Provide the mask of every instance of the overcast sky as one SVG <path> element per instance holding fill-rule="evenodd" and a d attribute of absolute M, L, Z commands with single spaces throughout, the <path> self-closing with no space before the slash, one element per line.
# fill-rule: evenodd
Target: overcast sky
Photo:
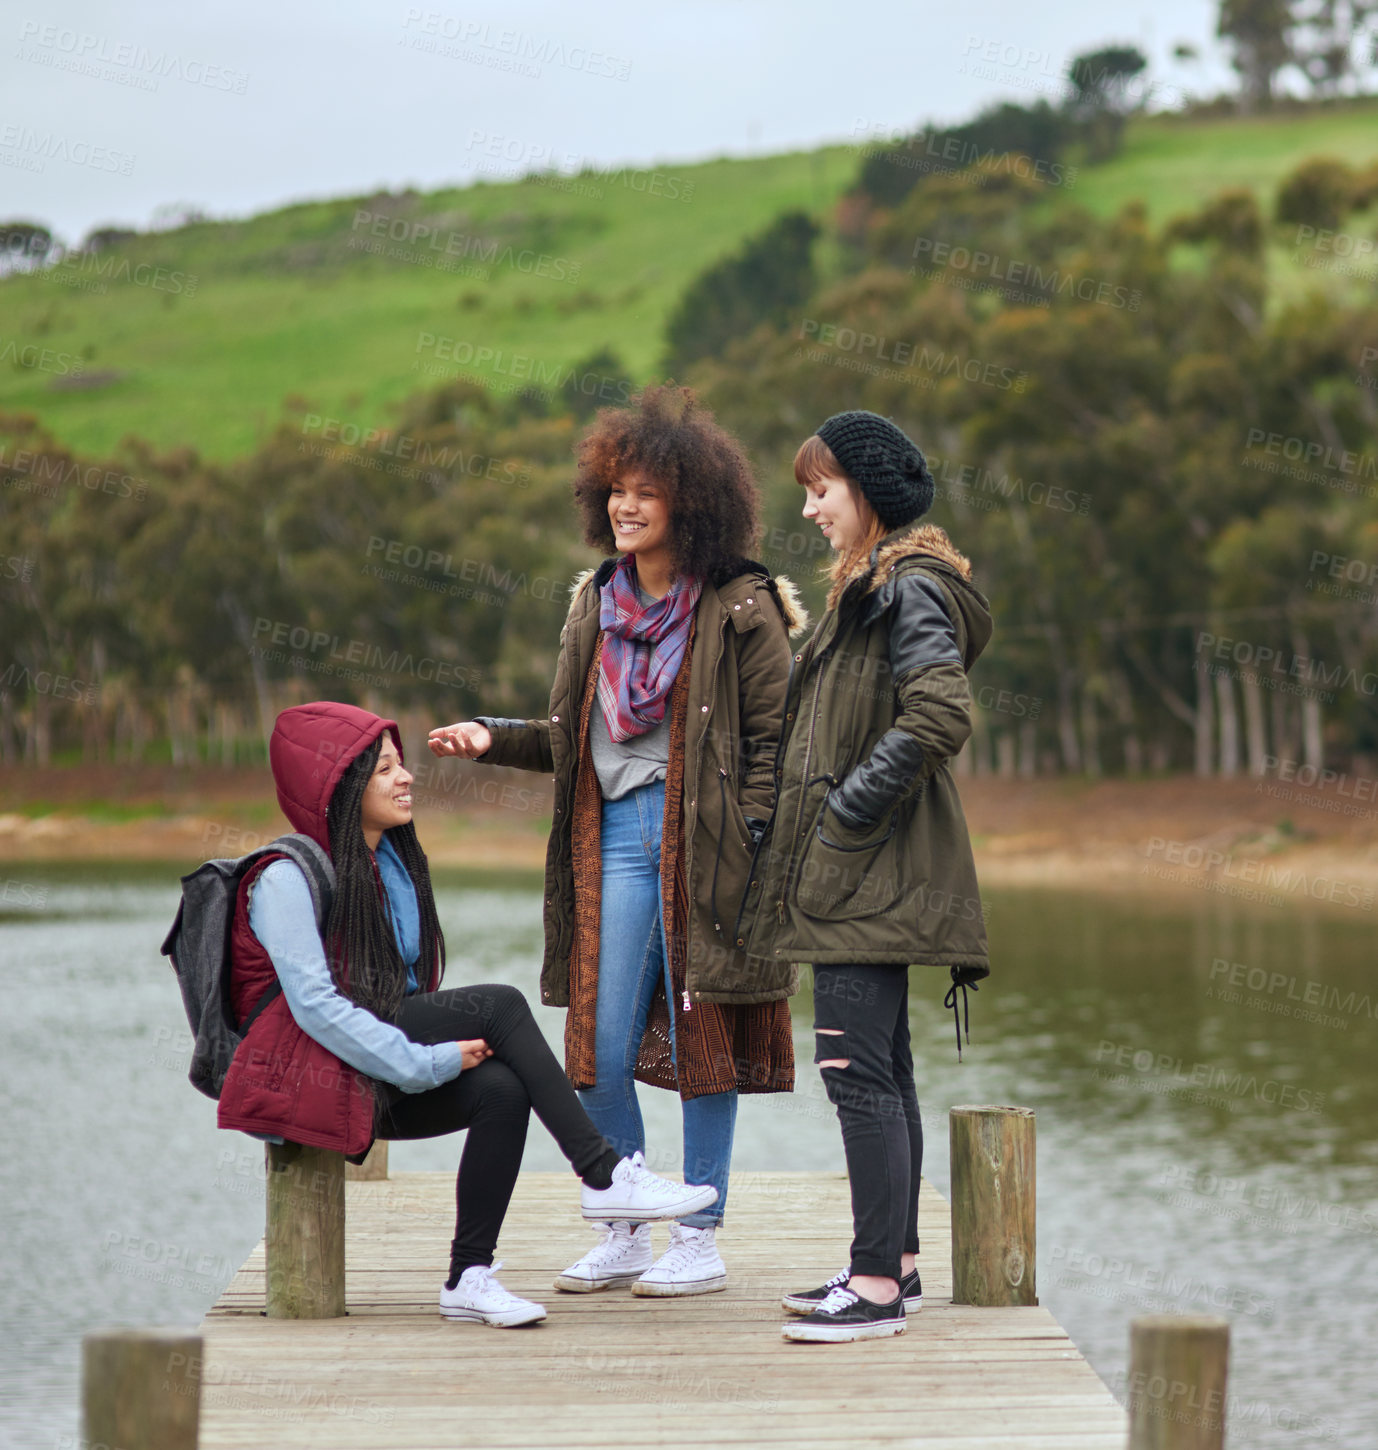
<path fill-rule="evenodd" d="M 562 169 L 779 151 L 968 117 L 992 99 L 1056 99 L 1069 55 L 1115 41 L 1134 42 L 1150 57 L 1150 76 L 1168 91 L 1211 92 L 1233 83 L 1224 51 L 1214 37 L 1216 0 L 1129 0 L 1101 18 L 1070 0 L 967 0 L 938 4 L 898 0 L 665 0 L 654 6 L 622 0 L 577 8 L 554 0 L 395 3 L 391 0 L 234 0 L 133 0 L 116 8 L 99 0 L 12 0 L 0 21 L 0 215 L 46 222 L 71 245 L 96 224 L 148 225 L 157 207 L 187 202 L 217 217 L 242 216 L 304 198 L 442 185 L 545 163 Z M 1169 54 L 1179 40 L 1196 45 L 1202 60 L 1184 67 Z"/>

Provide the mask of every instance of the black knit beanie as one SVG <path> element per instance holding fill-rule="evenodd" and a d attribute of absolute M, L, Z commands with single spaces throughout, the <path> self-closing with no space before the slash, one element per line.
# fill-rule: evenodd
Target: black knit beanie
<path fill-rule="evenodd" d="M 857 483 L 885 529 L 892 530 L 919 518 L 931 507 L 936 487 L 922 452 L 904 432 L 891 421 L 869 411 L 855 410 L 835 414 L 817 429 L 817 434 L 832 452 L 846 473 Z"/>

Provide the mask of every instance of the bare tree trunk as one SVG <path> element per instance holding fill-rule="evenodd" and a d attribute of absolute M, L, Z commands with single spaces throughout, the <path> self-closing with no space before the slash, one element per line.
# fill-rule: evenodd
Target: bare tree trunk
<path fill-rule="evenodd" d="M 1208 666 L 1204 660 L 1198 660 L 1195 666 L 1197 686 L 1197 700 L 1194 721 L 1194 772 L 1199 777 L 1206 778 L 1212 774 L 1214 735 L 1214 713 L 1211 680 Z"/>
<path fill-rule="evenodd" d="M 1083 682 L 1080 698 L 1081 718 L 1081 731 L 1083 754 L 1083 768 L 1088 775 L 1098 777 L 1102 774 L 1099 744 L 1099 722 L 1094 690 L 1089 682 Z"/>
<path fill-rule="evenodd" d="M 89 724 L 92 756 L 96 762 L 103 758 L 105 730 L 107 711 L 105 705 L 104 683 L 107 671 L 108 653 L 103 639 L 97 638 L 92 645 L 89 679 L 94 683 L 93 700 L 86 708 Z M 85 743 L 83 749 L 83 758 L 87 759 Z"/>
<path fill-rule="evenodd" d="M 997 738 L 997 774 L 1002 779 L 1013 779 L 1016 774 L 1016 737 L 1014 731 L 1006 729 L 1000 732 Z"/>
<path fill-rule="evenodd" d="M 1304 763 L 1318 772 L 1323 768 L 1324 756 L 1323 728 L 1320 701 L 1309 693 L 1301 702 L 1303 749 Z"/>
<path fill-rule="evenodd" d="M 33 718 L 33 759 L 35 764 L 41 767 L 47 767 L 51 762 L 51 699 L 47 694 L 40 692 L 35 695 Z"/>
<path fill-rule="evenodd" d="M 1301 698 L 1302 740 L 1304 763 L 1319 772 L 1323 768 L 1324 756 L 1323 734 L 1320 702 L 1313 690 L 1309 689 Z M 1310 646 L 1306 636 L 1298 629 L 1294 629 L 1292 636 L 1293 651 L 1300 658 L 1310 658 Z"/>
<path fill-rule="evenodd" d="M 1037 726 L 1035 721 L 1025 719 L 1021 724 L 1018 732 L 1019 752 L 1019 774 L 1021 778 L 1030 779 L 1035 777 L 1037 768 Z"/>
<path fill-rule="evenodd" d="M 266 753 L 275 720 L 271 687 L 259 648 L 255 643 L 247 613 L 237 599 L 227 592 L 219 602 L 226 611 L 238 638 L 248 654 L 258 713 L 260 735 Z"/>
<path fill-rule="evenodd" d="M 171 753 L 171 761 L 174 766 L 180 766 L 185 763 L 185 751 L 180 726 L 180 703 L 177 690 L 175 686 L 166 692 L 166 709 L 167 727 Z"/>
<path fill-rule="evenodd" d="M 12 696 L 7 691 L 0 693 L 0 764 L 14 764 L 18 758 L 14 728 L 14 713 Z"/>
<path fill-rule="evenodd" d="M 1130 683 L 1123 669 L 1117 666 L 1112 673 L 1110 697 L 1115 716 L 1120 727 L 1125 771 L 1130 774 L 1141 774 L 1144 767 L 1143 747 L 1138 732 Z"/>
<path fill-rule="evenodd" d="M 136 763 L 136 744 L 138 739 L 137 704 L 133 699 L 121 699 L 119 707 L 119 716 L 121 724 L 117 729 L 123 740 L 123 759 L 128 763 Z"/>
<path fill-rule="evenodd" d="M 80 720 L 82 740 L 82 756 L 83 764 L 89 764 L 100 759 L 100 741 L 99 737 L 100 721 L 98 715 L 93 711 L 83 711 Z"/>
<path fill-rule="evenodd" d="M 1267 748 L 1265 721 L 1261 687 L 1256 674 L 1247 671 L 1241 681 L 1244 708 L 1245 728 L 1249 774 L 1255 777 L 1265 775 Z"/>
<path fill-rule="evenodd" d="M 215 705 L 215 716 L 218 726 L 221 767 L 225 769 L 232 768 L 235 762 L 235 744 L 237 733 L 237 715 L 228 702 L 221 701 Z"/>
<path fill-rule="evenodd" d="M 1064 770 L 1073 773 L 1080 773 L 1083 767 L 1081 743 L 1078 735 L 1076 717 L 1076 703 L 1077 689 L 1075 672 L 1069 668 L 1063 668 L 1058 670 L 1058 736 Z"/>
<path fill-rule="evenodd" d="M 1230 779 L 1238 775 L 1240 760 L 1239 714 L 1232 679 L 1226 672 L 1215 676 L 1217 704 L 1220 724 L 1220 776 Z"/>
<path fill-rule="evenodd" d="M 1289 706 L 1290 698 L 1277 691 L 1273 691 L 1270 700 L 1270 709 L 1272 732 L 1275 749 L 1280 759 L 1295 763 L 1298 751 L 1296 734 L 1294 729 Z"/>
<path fill-rule="evenodd" d="M 1148 764 L 1151 771 L 1160 773 L 1166 771 L 1169 767 L 1171 759 L 1171 754 L 1168 743 L 1162 735 L 1155 734 L 1150 737 L 1148 749 Z"/>
<path fill-rule="evenodd" d="M 1143 648 L 1127 631 L 1122 637 L 1122 645 L 1127 656 L 1157 693 L 1159 699 L 1169 712 L 1195 732 L 1197 728 L 1198 711 L 1189 705 L 1166 678 Z M 1149 746 L 1150 768 L 1154 770 L 1166 770 L 1171 757 L 1171 752 L 1167 742 L 1160 733 L 1155 733 Z M 1198 673 L 1198 700 L 1200 695 L 1200 678 Z"/>

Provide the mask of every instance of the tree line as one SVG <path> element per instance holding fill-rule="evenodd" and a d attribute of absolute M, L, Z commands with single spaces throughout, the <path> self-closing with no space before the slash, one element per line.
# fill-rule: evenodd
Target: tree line
<path fill-rule="evenodd" d="M 1362 284 L 1344 293 L 1345 254 L 1376 255 L 1371 236 L 1325 232 L 1303 204 L 1311 162 L 1281 188 L 1278 215 L 1265 218 L 1251 192 L 1235 189 L 1155 230 L 1137 203 L 1105 221 L 1070 206 L 1046 207 L 1047 183 L 997 157 L 926 179 L 889 208 L 874 201 L 851 217 L 859 249 L 852 274 L 813 296 L 790 326 L 762 326 L 693 376 L 723 418 L 751 440 L 766 475 L 780 475 L 801 436 L 838 407 L 866 407 L 902 422 L 928 451 L 937 483 L 936 517 L 975 561 L 997 617 L 995 640 L 977 673 L 990 686 L 972 754 L 981 769 L 1087 772 L 1191 769 L 1200 774 L 1262 773 L 1281 758 L 1319 767 L 1373 760 L 1378 698 L 1378 311 Z M 1280 295 L 1266 263 L 1268 242 L 1281 240 L 1338 284 Z M 1370 205 L 1371 191 L 1348 176 L 1342 214 Z"/>
<path fill-rule="evenodd" d="M 833 411 L 861 406 L 895 418 L 925 447 L 938 486 L 933 516 L 972 559 L 995 612 L 996 636 L 976 675 L 977 729 L 963 768 L 1002 773 L 1266 772 L 1271 760 L 1348 768 L 1372 762 L 1378 720 L 1378 307 L 1344 284 L 1346 261 L 1313 220 L 1357 217 L 1374 196 L 1365 171 L 1324 171 L 1342 190 L 1290 178 L 1269 218 L 1248 191 L 1232 191 L 1156 229 L 1136 204 L 1105 220 L 1048 199 L 1049 183 L 1003 154 L 928 176 L 892 203 L 847 201 L 833 224 L 850 228 L 847 273 L 820 285 L 812 266 L 813 230 L 786 218 L 718 267 L 734 288 L 706 318 L 715 338 L 706 351 L 680 309 L 667 329 L 666 352 L 754 456 L 767 500 L 762 561 L 800 580 L 817 606 L 825 544 L 800 517 L 789 464 L 797 444 Z M 544 708 L 571 577 L 592 558 L 573 532 L 573 447 L 596 407 L 626 398 L 626 371 L 611 344 L 573 368 L 559 388 L 492 394 L 457 375 L 414 397 L 395 418 L 330 417 L 298 398 L 254 454 L 225 465 L 130 440 L 110 459 L 76 458 L 29 416 L 0 417 L 0 760 L 259 759 L 275 711 L 309 697 L 349 698 L 427 725 L 477 712 L 539 714 Z M 1267 244 L 1298 246 L 1331 284 L 1278 295 Z M 785 284 L 749 300 L 774 247 L 786 258 Z M 713 291 L 700 277 L 685 297 Z"/>

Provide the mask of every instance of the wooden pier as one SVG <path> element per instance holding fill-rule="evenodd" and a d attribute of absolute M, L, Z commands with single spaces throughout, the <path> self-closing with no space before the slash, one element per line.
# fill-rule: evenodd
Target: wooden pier
<path fill-rule="evenodd" d="M 953 1306 L 949 1205 L 926 1184 L 919 1209 L 924 1306 L 899 1337 L 841 1345 L 790 1344 L 780 1337 L 780 1294 L 821 1283 L 844 1263 L 851 1234 L 847 1182 L 841 1173 L 734 1173 L 721 1249 L 730 1274 L 727 1291 L 682 1299 L 637 1298 L 624 1289 L 586 1295 L 555 1292 L 551 1280 L 595 1241 L 578 1214 L 578 1180 L 568 1172 L 523 1174 L 497 1250 L 506 1287 L 547 1307 L 545 1323 L 514 1331 L 442 1320 L 436 1310 L 453 1224 L 454 1176 L 429 1172 L 347 1184 L 347 1318 L 307 1320 L 266 1319 L 264 1249 L 260 1244 L 204 1321 L 200 1450 L 262 1450 L 326 1444 L 334 1450 L 428 1450 L 489 1447 L 731 1446 L 842 1447 L 913 1444 L 934 1450 L 1125 1450 L 1128 1417 L 1046 1308 Z M 655 1227 L 655 1252 L 663 1250 L 668 1231 Z"/>

